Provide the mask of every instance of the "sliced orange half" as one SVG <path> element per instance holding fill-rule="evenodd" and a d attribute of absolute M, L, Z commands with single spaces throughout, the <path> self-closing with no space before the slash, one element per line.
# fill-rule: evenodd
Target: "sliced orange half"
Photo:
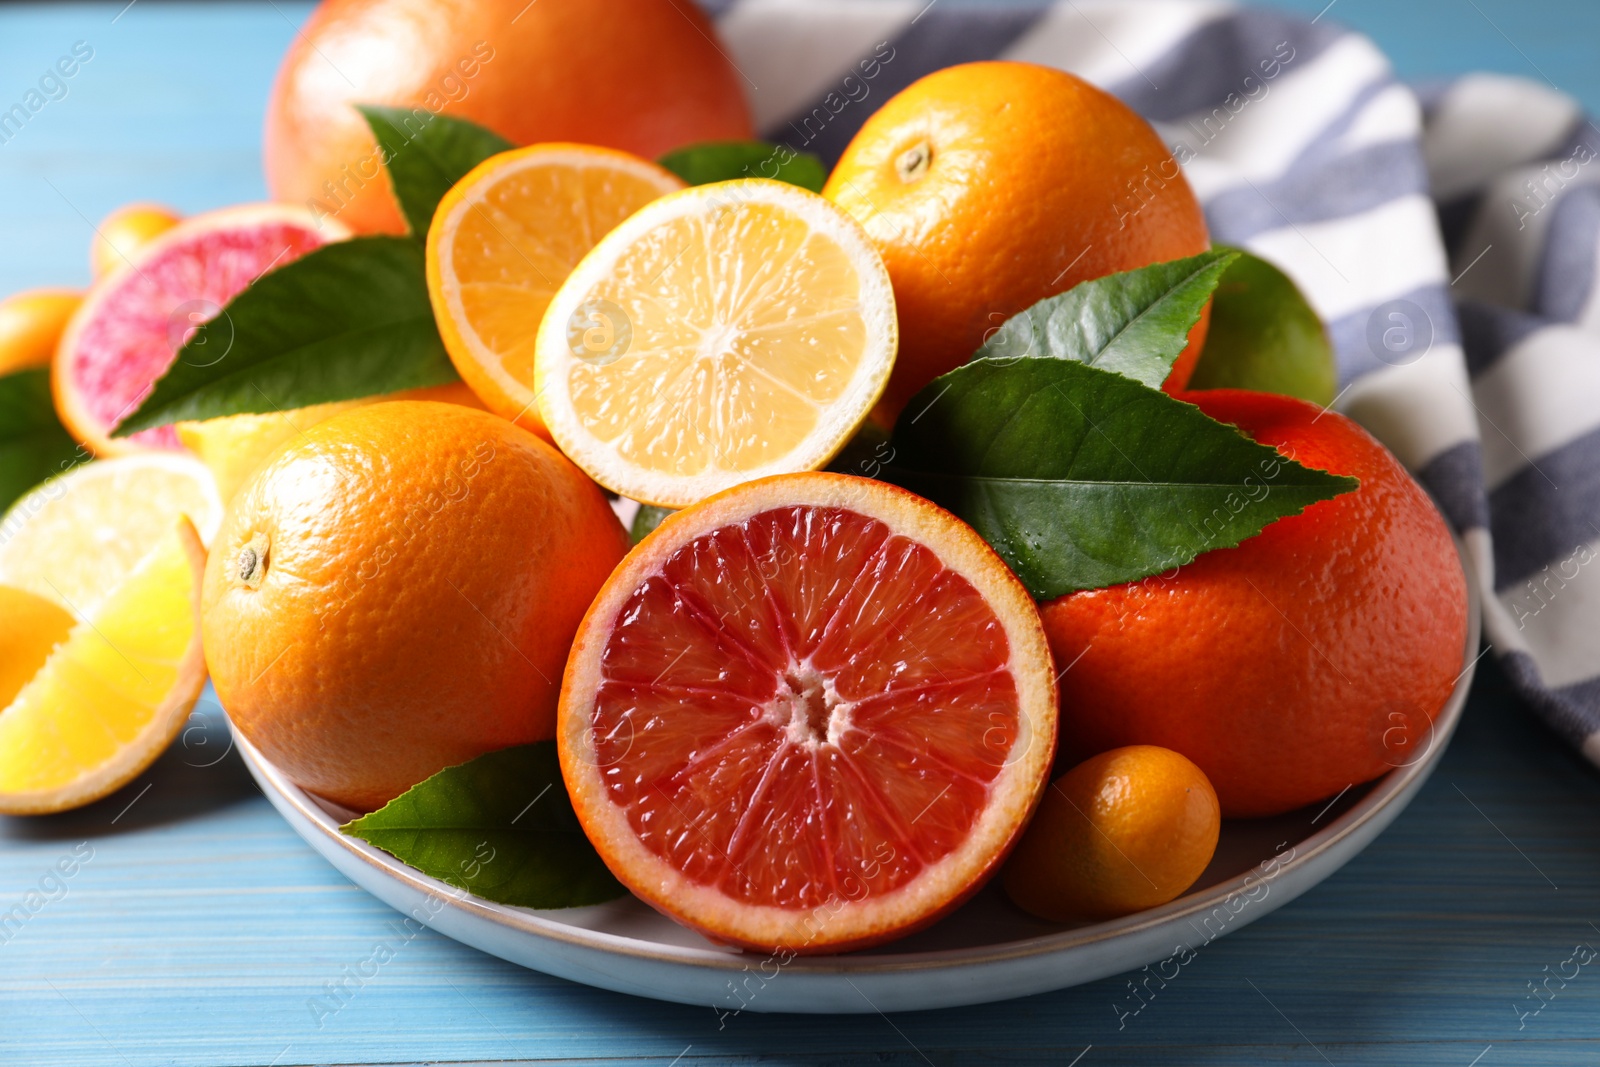
<path fill-rule="evenodd" d="M 561 448 L 603 486 L 644 503 L 680 508 L 731 486 L 768 475 L 820 468 L 842 447 L 878 400 L 892 368 L 898 339 L 894 298 L 886 267 L 859 224 L 826 199 L 793 186 L 759 178 L 698 186 L 660 199 L 621 224 L 582 260 L 551 303 L 539 333 L 536 386 L 542 419 Z"/>
<path fill-rule="evenodd" d="M 0 813 L 37 814 L 68 810 L 107 795 L 137 776 L 161 754 L 186 720 L 203 687 L 206 674 L 199 624 L 199 590 L 206 555 L 192 524 L 181 518 L 175 530 L 141 561 L 92 614 L 76 623 L 57 605 L 26 592 L 0 586 L 0 610 L 26 618 L 36 628 L 26 634 L 16 625 L 0 626 L 0 660 L 6 660 L 13 692 L 0 691 Z"/>
<path fill-rule="evenodd" d="M 931 503 L 882 482 L 810 472 L 751 482 L 670 517 L 629 555 L 601 592 L 581 627 L 564 678 L 557 735 L 563 774 L 585 831 L 615 875 L 648 904 L 714 939 L 761 951 L 831 952 L 883 942 L 931 923 L 978 889 L 1005 856 L 1041 797 L 1055 748 L 1057 713 L 1054 673 L 1035 605 L 1013 574 L 969 527 Z"/>
<path fill-rule="evenodd" d="M 494 412 L 548 438 L 535 403 L 534 366 L 536 336 L 545 309 L 574 266 L 602 237 L 644 205 L 684 186 L 681 180 L 661 167 L 624 152 L 587 145 L 556 143 L 534 145 L 493 156 L 470 172 L 441 199 L 426 239 L 429 294 L 446 348 L 463 379 Z"/>

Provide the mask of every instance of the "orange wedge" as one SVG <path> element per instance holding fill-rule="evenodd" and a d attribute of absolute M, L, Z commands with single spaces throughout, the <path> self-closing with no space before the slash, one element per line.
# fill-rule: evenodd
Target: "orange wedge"
<path fill-rule="evenodd" d="M 471 171 L 441 199 L 427 237 L 427 277 L 431 300 L 447 350 L 462 377 L 492 411 L 548 438 L 535 401 L 534 368 L 536 334 L 547 305 L 578 261 L 615 226 L 653 200 L 683 187 L 683 183 L 664 168 L 624 152 L 586 145 L 551 142 L 497 154 Z"/>
<path fill-rule="evenodd" d="M 183 725 L 203 687 L 206 673 L 199 624 L 199 590 L 206 555 L 192 524 L 181 518 L 177 525 L 93 612 L 74 624 L 65 610 L 35 595 L 0 586 L 0 608 L 12 621 L 0 628 L 0 655 L 11 675 L 29 675 L 15 692 L 0 691 L 6 703 L 0 714 L 0 813 L 41 814 L 67 810 L 106 796 L 138 775 L 158 757 Z M 24 620 L 38 628 L 24 632 Z"/>
<path fill-rule="evenodd" d="M 75 624 L 72 615 L 59 604 L 21 589 L 0 585 L 0 707 L 7 706 L 35 675 L 54 649 L 66 638 Z"/>

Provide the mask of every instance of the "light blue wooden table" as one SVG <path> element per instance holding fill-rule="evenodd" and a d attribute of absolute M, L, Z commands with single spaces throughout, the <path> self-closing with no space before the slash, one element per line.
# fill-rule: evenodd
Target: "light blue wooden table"
<path fill-rule="evenodd" d="M 29 901 L 30 921 L 0 939 L 0 1065 L 266 1065 L 447 1062 L 928 1064 L 1402 1064 L 1492 1067 L 1600 1063 L 1600 958 L 1539 1001 L 1528 992 L 1588 944 L 1600 949 L 1600 777 L 1521 713 L 1486 660 L 1458 737 L 1422 796 L 1380 840 L 1336 876 L 1288 907 L 1216 943 L 1120 1030 L 1114 1004 L 1126 996 L 1120 980 L 989 1007 L 889 1017 L 734 1017 L 603 993 L 524 971 L 427 932 L 412 941 L 336 1015 L 319 1020 L 307 1004 L 386 937 L 393 912 L 342 879 L 286 829 L 231 754 L 215 706 L 202 708 L 185 740 L 125 791 L 79 813 L 44 820 L 0 820 L 0 912 Z M 258 144 L 262 103 L 278 57 L 309 8 L 303 3 L 172 5 L 143 0 L 131 5 L 0 6 L 0 100 L 9 103 L 79 39 L 95 56 L 19 136 L 0 146 L 0 290 L 85 282 L 89 222 L 129 199 L 158 199 L 190 212 L 263 196 Z M 1328 14 L 1372 33 L 1410 77 L 1492 68 L 1554 80 L 1600 112 L 1600 4 L 1489 0 L 1337 0 Z M 1298 0 L 1293 6 L 1315 15 L 1327 0 Z"/>

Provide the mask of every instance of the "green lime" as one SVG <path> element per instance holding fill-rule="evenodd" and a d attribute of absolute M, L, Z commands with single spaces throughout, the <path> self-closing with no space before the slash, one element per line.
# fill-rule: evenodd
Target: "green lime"
<path fill-rule="evenodd" d="M 642 504 L 631 525 L 630 534 L 633 543 L 637 544 L 656 529 L 664 519 L 673 514 L 674 509 Z"/>
<path fill-rule="evenodd" d="M 1188 387 L 1195 390 L 1235 388 L 1289 395 L 1327 406 L 1335 398 L 1337 387 L 1335 355 L 1322 323 L 1294 282 L 1275 266 L 1245 251 L 1224 272 L 1213 299 L 1210 325 L 1206 343 Z"/>

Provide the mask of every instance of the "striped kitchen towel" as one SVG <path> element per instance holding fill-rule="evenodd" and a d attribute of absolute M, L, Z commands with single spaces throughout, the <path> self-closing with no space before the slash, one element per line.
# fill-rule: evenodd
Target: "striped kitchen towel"
<path fill-rule="evenodd" d="M 882 101 L 927 72 L 956 63 L 996 58 L 1032 61 L 1072 71 L 1116 94 L 1157 126 L 1204 204 L 1214 241 L 1247 247 L 1291 273 L 1324 318 L 1338 353 L 1342 388 L 1335 405 L 1382 439 L 1428 488 L 1465 542 L 1484 594 L 1487 642 L 1533 710 L 1591 760 L 1600 764 L 1600 566 L 1590 566 L 1600 554 L 1600 169 L 1600 133 L 1567 97 L 1538 83 L 1479 75 L 1416 91 L 1400 82 L 1372 42 L 1331 22 L 1205 0 L 1068 0 L 1000 5 L 949 0 L 734 0 L 710 5 L 766 137 L 835 161 L 861 123 Z"/>

